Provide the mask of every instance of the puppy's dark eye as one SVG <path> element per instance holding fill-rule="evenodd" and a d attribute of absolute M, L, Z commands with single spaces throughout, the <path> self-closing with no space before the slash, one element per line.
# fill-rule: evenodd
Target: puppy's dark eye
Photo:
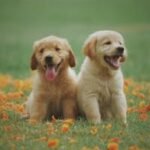
<path fill-rule="evenodd" d="M 103 44 L 106 45 L 110 45 L 111 43 L 111 41 L 107 41 Z"/>
<path fill-rule="evenodd" d="M 60 51 L 60 48 L 59 47 L 55 47 L 56 52 L 57 51 Z"/>
<path fill-rule="evenodd" d="M 119 41 L 119 44 L 122 45 L 122 42 Z"/>
<path fill-rule="evenodd" d="M 41 48 L 40 51 L 41 55 L 44 51 L 44 48 Z"/>

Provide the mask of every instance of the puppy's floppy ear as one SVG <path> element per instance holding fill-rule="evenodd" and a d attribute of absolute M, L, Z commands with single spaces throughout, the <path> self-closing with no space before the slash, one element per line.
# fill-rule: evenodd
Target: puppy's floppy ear
<path fill-rule="evenodd" d="M 75 56 L 72 50 L 70 48 L 69 55 L 69 64 L 71 67 L 75 67 L 76 63 Z"/>
<path fill-rule="evenodd" d="M 75 56 L 71 47 L 67 40 L 63 40 L 65 41 L 65 45 L 68 51 L 69 51 L 69 55 L 68 60 L 70 67 L 75 67 L 76 63 L 76 61 Z"/>
<path fill-rule="evenodd" d="M 31 60 L 30 66 L 32 70 L 36 70 L 37 68 L 38 63 L 35 55 L 35 51 L 32 55 Z"/>
<path fill-rule="evenodd" d="M 95 57 L 95 53 L 96 45 L 97 40 L 96 37 L 90 37 L 85 43 L 83 47 L 83 51 L 85 55 L 92 59 Z"/>
<path fill-rule="evenodd" d="M 36 55 L 36 50 L 38 46 L 38 42 L 35 42 L 33 45 L 34 52 L 33 53 L 31 57 L 31 59 L 30 66 L 32 70 L 36 70 L 37 68 L 38 63 L 36 57 L 35 53 Z"/>

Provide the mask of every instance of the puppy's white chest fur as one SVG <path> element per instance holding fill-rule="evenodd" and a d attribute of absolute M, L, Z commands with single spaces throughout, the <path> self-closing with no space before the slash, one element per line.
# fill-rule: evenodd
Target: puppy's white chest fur
<path fill-rule="evenodd" d="M 99 82 L 99 85 L 97 85 L 98 87 L 98 97 L 99 95 L 98 99 L 100 103 L 109 103 L 110 100 L 111 102 L 112 91 L 111 93 L 112 90 L 110 84 L 110 82 L 108 81 L 103 81 L 103 83 L 101 79 Z"/>

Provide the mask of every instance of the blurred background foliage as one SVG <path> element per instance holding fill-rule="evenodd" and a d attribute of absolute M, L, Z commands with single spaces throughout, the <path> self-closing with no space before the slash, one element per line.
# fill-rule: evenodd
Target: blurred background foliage
<path fill-rule="evenodd" d="M 50 35 L 55 35 L 66 38 L 68 39 L 76 55 L 78 63 L 75 69 L 78 73 L 84 57 L 81 51 L 84 41 L 89 34 L 98 30 L 114 30 L 118 31 L 123 34 L 125 39 L 128 50 L 128 54 L 129 56 L 127 62 L 123 66 L 123 70 L 125 78 L 133 78 L 140 80 L 150 81 L 150 8 L 150 1 L 148 0 L 86 0 L 11 0 L 0 0 L 0 74 L 10 74 L 16 77 L 22 78 L 30 76 L 30 57 L 32 53 L 32 46 L 33 42 L 43 37 Z"/>

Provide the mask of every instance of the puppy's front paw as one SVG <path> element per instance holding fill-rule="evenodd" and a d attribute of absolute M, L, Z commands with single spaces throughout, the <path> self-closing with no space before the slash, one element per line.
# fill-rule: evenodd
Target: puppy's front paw
<path fill-rule="evenodd" d="M 95 124 L 100 124 L 101 122 L 100 118 L 99 120 L 92 120 L 92 123 Z"/>
<path fill-rule="evenodd" d="M 124 128 L 127 128 L 128 127 L 128 123 L 127 122 L 123 122 L 122 124 Z"/>
<path fill-rule="evenodd" d="M 96 117 L 88 118 L 88 121 L 94 124 L 100 124 L 101 122 L 101 120 L 99 116 Z"/>

